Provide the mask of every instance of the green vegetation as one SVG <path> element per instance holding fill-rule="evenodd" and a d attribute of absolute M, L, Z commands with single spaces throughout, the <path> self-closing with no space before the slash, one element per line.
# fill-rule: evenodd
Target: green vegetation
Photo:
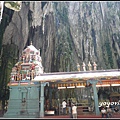
<path fill-rule="evenodd" d="M 113 68 L 113 64 L 112 53 L 110 45 L 109 40 L 106 40 L 105 42 L 106 52 L 107 50 L 107 55 L 110 65 L 111 68 Z"/>
<path fill-rule="evenodd" d="M 12 8 L 13 7 L 16 8 L 18 10 L 20 10 L 20 4 L 19 4 L 16 2 L 5 2 L 5 4 L 10 4 Z"/>
<path fill-rule="evenodd" d="M 9 87 L 7 85 L 10 80 L 10 76 L 11 70 L 15 63 L 17 62 L 15 58 L 17 58 L 18 50 L 17 46 L 13 44 L 9 45 L 8 44 L 1 47 L 3 47 L 3 53 L 1 57 L 2 58 L 1 61 L 0 72 L 1 70 L 0 75 L 0 99 L 2 102 L 2 107 L 3 107 L 2 109 L 4 110 L 4 107 L 6 102 L 9 98 Z"/>

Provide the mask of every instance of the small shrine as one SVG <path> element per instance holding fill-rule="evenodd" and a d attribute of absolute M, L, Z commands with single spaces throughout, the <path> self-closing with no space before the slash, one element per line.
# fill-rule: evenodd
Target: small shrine
<path fill-rule="evenodd" d="M 7 111 L 4 115 L 4 118 L 38 118 L 39 116 L 39 86 L 40 88 L 39 82 L 34 82 L 30 81 L 35 78 L 34 77 L 39 75 L 44 72 L 43 71 L 42 60 L 40 54 L 40 50 L 38 50 L 32 45 L 32 41 L 31 43 L 27 48 L 23 50 L 22 54 L 19 59 L 19 60 L 12 69 L 10 82 L 9 83 L 8 85 L 10 89 L 10 94 L 8 103 L 8 107 Z"/>

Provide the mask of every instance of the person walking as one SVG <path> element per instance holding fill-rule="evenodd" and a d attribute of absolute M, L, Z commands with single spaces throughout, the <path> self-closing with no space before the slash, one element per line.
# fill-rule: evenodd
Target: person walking
<path fill-rule="evenodd" d="M 77 116 L 77 107 L 73 102 L 72 109 L 72 114 L 73 120 L 75 118 L 76 120 Z"/>
<path fill-rule="evenodd" d="M 67 104 L 65 100 L 63 100 L 62 105 L 63 113 L 65 116 L 66 112 L 66 108 Z"/>
<path fill-rule="evenodd" d="M 68 108 L 70 117 L 72 118 L 72 101 L 73 100 L 69 99 L 68 104 Z"/>

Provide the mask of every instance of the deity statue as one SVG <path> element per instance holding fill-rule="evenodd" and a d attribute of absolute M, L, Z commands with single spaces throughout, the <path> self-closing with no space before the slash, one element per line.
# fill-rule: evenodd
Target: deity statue
<path fill-rule="evenodd" d="M 93 70 L 92 69 L 92 66 L 89 60 L 88 67 L 89 67 L 89 71 Z"/>
<path fill-rule="evenodd" d="M 25 110 L 27 110 L 26 107 L 26 103 L 27 105 L 26 100 L 24 97 L 22 100 L 21 109 L 20 113 L 23 114 L 28 111 Z"/>
<path fill-rule="evenodd" d="M 78 71 L 80 71 L 80 67 L 79 63 L 77 63 L 77 67 Z"/>
<path fill-rule="evenodd" d="M 94 62 L 93 64 L 94 68 L 95 71 L 97 67 L 97 66 L 98 65 Z"/>
<path fill-rule="evenodd" d="M 84 62 L 83 63 L 82 67 L 83 65 L 83 71 L 86 71 L 85 65 L 86 66 Z"/>

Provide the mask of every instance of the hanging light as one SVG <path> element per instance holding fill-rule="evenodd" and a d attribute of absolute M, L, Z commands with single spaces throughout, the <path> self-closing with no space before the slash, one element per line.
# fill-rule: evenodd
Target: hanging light
<path fill-rule="evenodd" d="M 66 87 L 58 87 L 58 89 L 66 89 Z"/>
<path fill-rule="evenodd" d="M 75 88 L 74 83 L 70 83 L 70 86 L 66 87 L 69 88 Z"/>
<path fill-rule="evenodd" d="M 66 88 L 75 88 L 75 86 L 69 86 Z"/>
<path fill-rule="evenodd" d="M 84 81 L 83 85 L 86 86 L 86 83 Z"/>
<path fill-rule="evenodd" d="M 59 87 L 60 87 L 60 84 L 56 85 Z"/>
<path fill-rule="evenodd" d="M 111 86 L 120 86 L 120 84 L 111 84 Z"/>
<path fill-rule="evenodd" d="M 59 84 L 58 89 L 66 89 L 66 87 L 61 84 Z"/>
<path fill-rule="evenodd" d="M 84 83 L 78 83 L 76 87 L 78 88 L 85 87 L 83 84 Z"/>
<path fill-rule="evenodd" d="M 66 84 L 66 88 L 68 85 L 69 84 Z"/>
<path fill-rule="evenodd" d="M 97 84 L 96 87 L 106 87 L 110 86 L 110 84 Z"/>

